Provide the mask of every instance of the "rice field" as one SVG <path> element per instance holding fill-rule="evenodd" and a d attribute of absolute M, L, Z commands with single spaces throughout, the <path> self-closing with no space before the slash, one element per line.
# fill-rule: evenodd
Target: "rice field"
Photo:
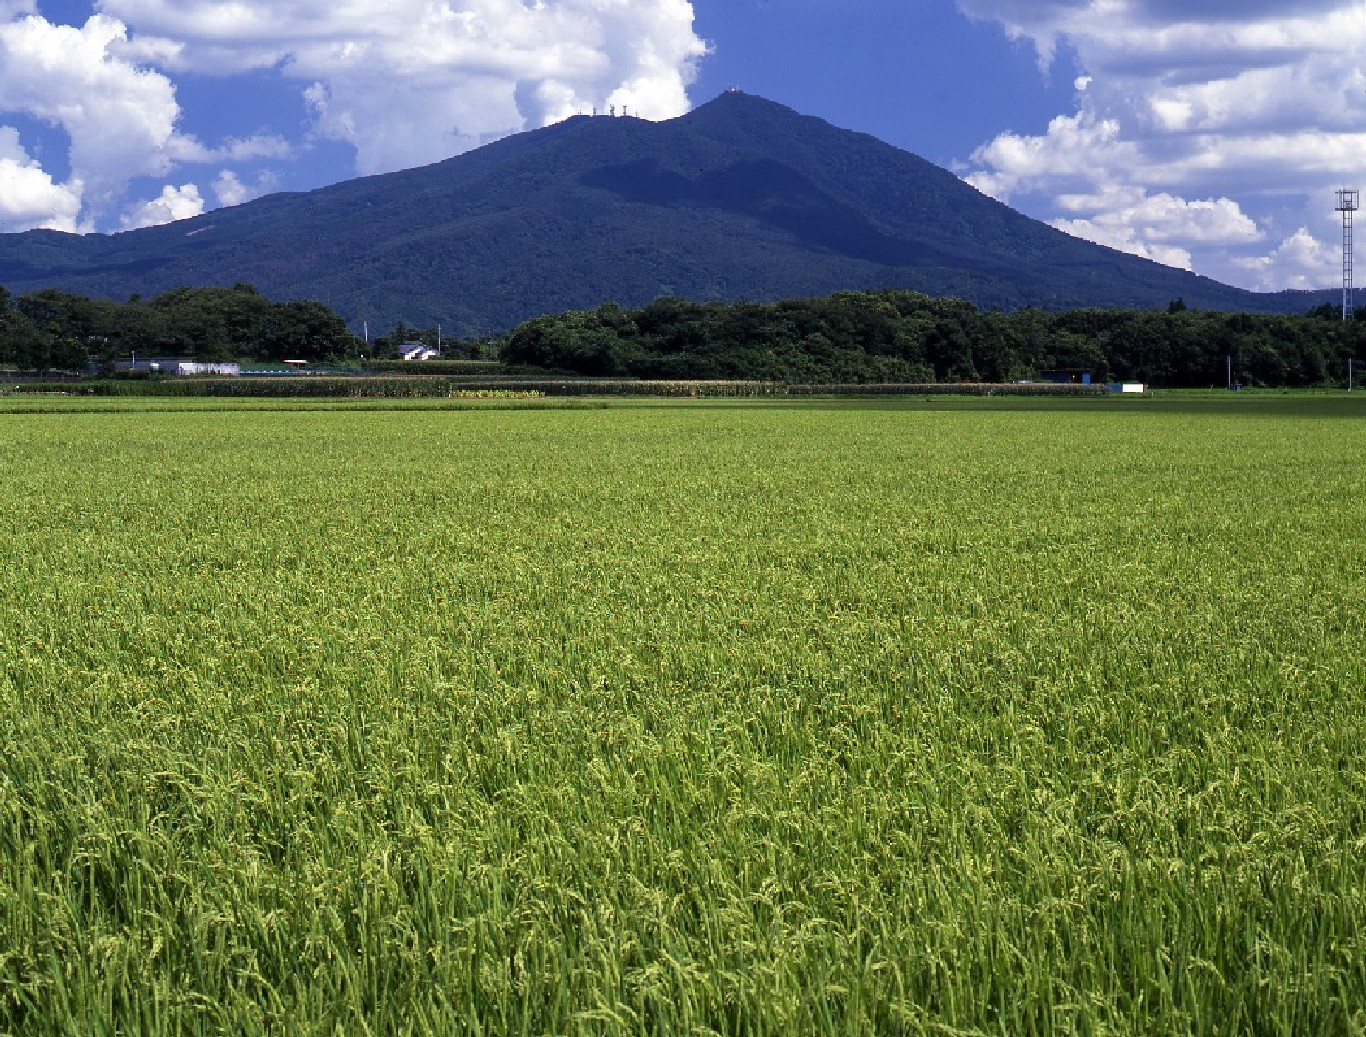
<path fill-rule="evenodd" d="M 1366 1026 L 1366 401 L 1288 396 L 1239 400 L 683 402 L 595 405 L 250 406 L 215 401 L 0 402 L 0 1030 L 3 1034 L 1365 1034 Z"/>

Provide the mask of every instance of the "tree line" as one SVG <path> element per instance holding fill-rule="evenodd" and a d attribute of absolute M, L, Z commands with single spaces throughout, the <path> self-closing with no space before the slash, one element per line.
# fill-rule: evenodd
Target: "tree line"
<path fill-rule="evenodd" d="M 315 360 L 354 353 L 354 338 L 342 319 L 321 303 L 310 301 L 271 302 L 249 285 L 239 284 L 232 287 L 178 288 L 147 301 L 135 296 L 124 302 L 93 299 L 49 289 L 14 297 L 0 286 L 0 363 L 22 369 L 45 370 L 82 370 L 90 363 L 108 363 L 119 357 L 165 355 L 192 356 L 203 361 L 293 358 Z"/>
<path fill-rule="evenodd" d="M 294 359 L 350 363 L 398 357 L 401 345 L 414 342 L 441 347 L 443 357 L 476 359 L 496 351 L 496 343 L 442 337 L 438 327 L 420 328 L 399 320 L 391 330 L 369 342 L 351 332 L 344 319 L 320 302 L 305 300 L 274 302 L 261 295 L 252 285 L 239 283 L 231 287 L 178 288 L 148 300 L 135 295 L 125 302 L 89 298 L 49 288 L 15 297 L 0 285 L 0 366 L 25 370 L 81 371 L 91 364 L 108 367 L 115 359 L 136 356 L 188 356 L 202 361 Z"/>
<path fill-rule="evenodd" d="M 1047 370 L 1086 370 L 1098 381 L 1138 381 L 1163 387 L 1223 385 L 1229 377 L 1248 385 L 1311 386 L 1344 383 L 1348 359 L 1365 356 L 1366 321 L 1341 321 L 1335 307 L 1322 306 L 1300 317 L 1189 310 L 1177 299 L 1164 311 L 1102 309 L 983 311 L 963 300 L 934 298 L 901 289 L 772 302 L 695 302 L 665 297 L 633 311 L 614 304 L 534 318 L 500 339 L 468 340 L 441 338 L 442 354 L 450 358 L 499 358 L 508 366 L 589 376 L 658 379 L 750 379 L 809 384 L 1003 382 L 1033 379 Z M 270 302 L 249 285 L 177 289 L 152 299 L 94 300 L 50 289 L 14 297 L 0 286 L 0 365 L 35 370 L 76 370 L 133 354 L 193 356 L 201 360 L 282 359 L 353 361 L 393 357 L 405 342 L 437 343 L 440 330 L 403 324 L 368 344 L 352 333 L 342 318 L 317 301 Z"/>
<path fill-rule="evenodd" d="M 1340 383 L 1346 380 L 1348 358 L 1363 356 L 1366 322 L 1342 322 L 1333 307 L 1321 307 L 1301 317 L 1189 310 L 1177 299 L 1164 311 L 1106 309 L 982 311 L 962 300 L 933 298 L 909 291 L 885 290 L 779 302 L 698 303 L 665 298 L 633 311 L 613 305 L 533 319 L 513 331 L 501 348 L 504 362 L 590 375 L 680 379 L 747 378 L 804 383 L 947 382 L 1006 382 L 1037 378 L 1042 370 L 1085 370 L 1098 381 L 1137 381 L 1159 386 L 1194 387 L 1226 384 L 1227 377 L 1248 385 L 1309 386 Z"/>

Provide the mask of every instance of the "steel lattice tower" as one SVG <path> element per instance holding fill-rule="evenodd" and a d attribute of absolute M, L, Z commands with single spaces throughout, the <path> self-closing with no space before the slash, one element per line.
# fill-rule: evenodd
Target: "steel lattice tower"
<path fill-rule="evenodd" d="M 1353 215 L 1359 206 L 1359 191 L 1354 189 L 1339 189 L 1337 193 L 1338 203 L 1336 209 L 1342 214 L 1343 224 L 1343 286 L 1342 315 L 1344 320 L 1352 319 L 1354 315 L 1353 288 Z"/>

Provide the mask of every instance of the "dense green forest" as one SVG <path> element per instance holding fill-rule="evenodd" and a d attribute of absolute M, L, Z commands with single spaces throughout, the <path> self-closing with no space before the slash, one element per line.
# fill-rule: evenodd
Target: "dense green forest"
<path fill-rule="evenodd" d="M 1230 369 L 1235 380 L 1249 385 L 1310 386 L 1346 381 L 1348 357 L 1363 356 L 1366 322 L 1341 322 L 1332 307 L 1321 307 L 1300 318 L 1189 310 L 1177 299 L 1166 311 L 1083 309 L 1055 313 L 1030 308 L 1008 313 L 981 311 L 962 300 L 938 299 L 907 291 L 842 292 L 825 298 L 767 303 L 695 303 L 666 298 L 634 311 L 612 305 L 531 320 L 512 332 L 502 349 L 503 361 L 586 374 L 656 378 L 754 378 L 793 382 L 838 383 L 974 381 L 1003 382 L 1034 378 L 1045 369 L 1086 369 L 1098 380 L 1135 381 L 1169 387 L 1224 385 Z"/>
<path fill-rule="evenodd" d="M 415 342 L 442 347 L 443 356 L 452 359 L 479 358 L 497 344 L 441 336 L 439 328 L 418 328 L 402 321 L 369 343 L 350 332 L 344 320 L 324 304 L 313 301 L 272 302 L 247 283 L 230 287 L 178 288 L 146 301 L 135 295 L 125 302 L 89 298 L 52 289 L 14 296 L 0 285 L 0 366 L 29 370 L 77 371 L 132 356 L 188 356 L 204 361 L 301 359 L 350 362 L 396 358 L 400 344 Z"/>
<path fill-rule="evenodd" d="M 885 290 L 770 303 L 696 303 L 666 297 L 634 311 L 611 304 L 532 319 L 500 341 L 441 339 L 447 358 L 496 356 L 512 366 L 584 375 L 654 379 L 757 379 L 798 383 L 1004 382 L 1035 378 L 1046 369 L 1085 369 L 1102 380 L 1137 381 L 1167 387 L 1223 385 L 1228 377 L 1247 385 L 1310 386 L 1345 382 L 1348 358 L 1363 356 L 1366 321 L 1342 322 L 1331 306 L 1293 317 L 1188 310 L 1178 299 L 1166 311 L 1109 309 L 982 311 L 959 299 L 937 299 L 909 291 Z M 439 330 L 403 324 L 368 344 L 352 334 L 339 316 L 317 301 L 271 302 L 246 284 L 228 288 L 181 288 L 143 302 L 94 300 L 49 289 L 12 298 L 0 287 L 0 365 L 28 369 L 73 370 L 133 354 L 194 356 L 202 360 L 236 359 L 377 360 L 393 356 L 400 342 L 421 341 L 435 346 Z"/>
<path fill-rule="evenodd" d="M 100 300 L 48 289 L 13 297 L 0 286 L 0 364 L 26 369 L 82 370 L 91 361 L 99 363 L 134 354 L 192 356 L 202 360 L 298 358 L 312 360 L 349 355 L 355 351 L 355 340 L 341 318 L 320 303 L 308 301 L 272 302 L 246 284 L 227 288 L 179 288 L 147 301 L 135 296 L 125 302 Z"/>

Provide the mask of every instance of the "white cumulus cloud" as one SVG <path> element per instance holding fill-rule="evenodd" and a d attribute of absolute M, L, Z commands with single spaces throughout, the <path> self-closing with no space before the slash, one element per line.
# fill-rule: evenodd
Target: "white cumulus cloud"
<path fill-rule="evenodd" d="M 165 185 L 159 197 L 137 204 L 122 217 L 122 229 L 129 230 L 157 226 L 199 215 L 204 211 L 204 200 L 195 184 L 190 183 L 178 187 L 171 185 Z"/>
<path fill-rule="evenodd" d="M 688 111 L 687 89 L 707 48 L 694 32 L 691 0 L 248 0 L 93 0 L 94 14 L 81 25 L 56 24 L 34 0 L 0 0 L 0 127 L 10 126 L 0 177 L 12 188 L 0 211 L 8 229 L 45 226 L 85 230 L 144 225 L 195 210 L 188 186 L 170 187 L 150 202 L 129 201 L 129 187 L 150 177 L 164 182 L 188 165 L 220 166 L 210 194 L 221 204 L 236 204 L 273 188 L 272 164 L 291 160 L 301 145 L 269 132 L 216 142 L 203 142 L 184 130 L 176 83 L 182 76 L 218 77 L 229 104 L 237 77 L 252 75 L 294 86 L 314 140 L 338 140 L 354 147 L 355 167 L 338 174 L 383 172 L 445 158 L 502 136 L 614 104 L 644 118 L 670 118 Z M 56 130 L 65 137 L 66 170 L 45 169 L 7 111 Z"/>
<path fill-rule="evenodd" d="M 70 139 L 69 160 L 73 179 L 84 186 L 83 203 L 97 214 L 112 205 L 131 178 L 166 173 L 171 165 L 169 150 L 178 144 L 175 124 L 179 114 L 173 85 L 165 76 L 137 67 L 112 55 L 111 45 L 126 38 L 126 27 L 113 19 L 95 15 L 82 27 L 55 25 L 38 16 L 26 16 L 0 27 L 0 110 L 19 112 L 63 129 Z"/>
<path fill-rule="evenodd" d="M 255 178 L 254 182 L 250 183 L 243 182 L 236 171 L 229 169 L 222 169 L 212 184 L 212 190 L 219 206 L 225 207 L 242 204 L 271 192 L 276 186 L 276 179 L 271 173 L 267 172 Z"/>
<path fill-rule="evenodd" d="M 26 215 L 11 217 L 12 229 L 42 226 L 89 230 L 126 206 L 124 195 L 130 182 L 140 177 L 169 175 L 178 165 L 288 155 L 290 145 L 275 136 L 229 141 L 211 148 L 177 129 L 181 116 L 174 83 L 166 74 L 131 61 L 128 28 L 123 22 L 103 14 L 93 15 L 81 26 L 55 24 L 38 15 L 21 10 L 18 17 L 0 25 L 0 112 L 18 113 L 64 132 L 70 175 L 66 182 L 39 193 L 25 192 L 28 203 L 9 207 Z M 55 179 L 31 160 L 15 160 L 15 169 L 7 179 L 30 185 Z M 145 220 L 157 221 L 164 212 L 187 213 L 184 196 L 173 203 L 157 199 Z M 125 217 L 121 225 L 145 225 L 144 216 Z M 11 151 L 22 146 L 11 126 Z"/>
<path fill-rule="evenodd" d="M 0 232 L 22 231 L 36 227 L 68 231 L 79 230 L 77 222 L 81 206 L 81 187 L 79 183 L 59 184 L 34 161 L 20 143 L 18 131 L 11 127 L 0 127 Z"/>
<path fill-rule="evenodd" d="M 616 103 L 645 118 L 669 118 L 688 111 L 687 88 L 706 47 L 693 31 L 693 8 L 688 0 L 479 0 L 353 0 L 341 4 L 320 0 L 227 3 L 209 0 L 101 0 L 101 10 L 136 28 L 149 52 L 160 54 L 164 69 L 227 73 L 270 68 L 301 84 L 319 136 L 354 145 L 358 172 L 375 173 L 440 159 L 512 132 L 543 126 L 577 113 Z"/>
<path fill-rule="evenodd" d="M 1301 227 L 1270 252 L 1264 255 L 1236 258 L 1233 263 L 1249 273 L 1253 287 L 1267 291 L 1288 288 L 1309 289 L 1327 287 L 1324 271 L 1340 265 L 1342 255 L 1340 242 L 1326 243 L 1315 238 L 1307 228 Z"/>
<path fill-rule="evenodd" d="M 1188 246 L 1195 244 L 1241 244 L 1261 241 L 1264 235 L 1235 201 L 1225 198 L 1190 201 L 1163 193 L 1152 195 L 1136 188 L 1110 188 L 1093 195 L 1060 195 L 1056 201 L 1062 210 L 1076 215 L 1051 221 L 1055 227 L 1073 235 L 1183 269 L 1192 269 L 1192 257 Z"/>
<path fill-rule="evenodd" d="M 959 8 L 973 18 L 1000 23 L 1010 35 L 1033 44 L 1042 66 L 1075 61 L 1075 111 L 1060 114 L 1041 135 L 1002 134 L 977 150 L 967 179 L 984 190 L 1078 235 L 1249 287 L 1270 288 L 1333 283 L 1335 268 L 1330 255 L 1304 243 L 1331 237 L 1334 187 L 1355 183 L 1366 155 L 1366 10 L 1358 0 L 1258 0 L 1239 4 L 1210 0 L 957 0 Z M 1078 196 L 1104 202 L 1079 215 L 1068 208 Z M 1255 251 L 1265 238 L 1286 242 L 1268 254 Z"/>

